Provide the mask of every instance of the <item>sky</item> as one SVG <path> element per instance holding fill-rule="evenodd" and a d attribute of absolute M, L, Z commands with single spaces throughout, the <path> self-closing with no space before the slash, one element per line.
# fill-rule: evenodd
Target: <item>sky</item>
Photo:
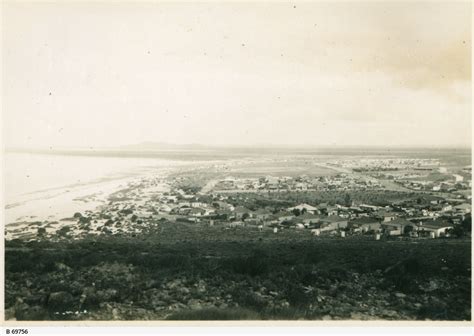
<path fill-rule="evenodd" d="M 467 2 L 378 2 L 192 3 L 24 3 L 3 1 L 2 98 L 4 144 L 8 147 L 91 147 L 118 146 L 152 141 L 181 144 L 237 145 L 382 146 L 471 146 L 471 4 Z"/>

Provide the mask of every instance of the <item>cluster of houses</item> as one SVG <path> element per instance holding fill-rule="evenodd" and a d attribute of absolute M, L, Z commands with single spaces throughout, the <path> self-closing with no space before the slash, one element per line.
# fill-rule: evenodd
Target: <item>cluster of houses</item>
<path fill-rule="evenodd" d="M 323 210 L 327 210 L 326 206 L 313 206 L 306 204 L 300 204 L 273 214 L 266 210 L 250 211 L 242 207 L 236 207 L 233 211 L 235 221 L 230 222 L 229 226 L 248 226 L 255 225 L 268 226 L 275 229 L 280 228 L 310 229 L 312 233 L 317 235 L 326 233 L 333 234 L 341 233 L 346 234 L 380 233 L 390 236 L 408 235 L 412 237 L 418 237 L 429 236 L 433 238 L 447 236 L 455 224 L 444 217 L 429 218 L 431 217 L 419 218 L 402 217 L 403 213 L 392 211 L 388 209 L 367 205 L 361 207 L 372 210 L 362 216 L 352 217 L 342 217 L 338 215 L 338 206 L 333 210 L 323 214 Z M 458 210 L 462 219 L 472 210 L 468 206 L 464 206 Z"/>
<path fill-rule="evenodd" d="M 390 206 L 380 206 L 350 202 L 344 205 L 323 203 L 313 204 L 300 203 L 289 207 L 262 205 L 258 203 L 241 201 L 249 194 L 239 194 L 244 198 L 237 198 L 227 193 L 203 193 L 184 188 L 180 178 L 165 178 L 158 177 L 142 179 L 130 184 L 127 189 L 111 195 L 110 202 L 97 211 L 85 213 L 74 218 L 75 224 L 70 224 L 71 228 L 65 235 L 78 237 L 89 234 L 137 234 L 158 225 L 161 220 L 176 222 L 198 223 L 202 225 L 221 226 L 227 229 L 234 227 L 255 227 L 261 229 L 270 229 L 276 232 L 289 229 L 306 230 L 316 235 L 337 234 L 343 235 L 366 234 L 378 234 L 390 236 L 409 235 L 415 237 L 431 236 L 436 237 L 447 235 L 454 226 L 459 224 L 471 211 L 470 199 L 465 197 L 449 199 L 424 194 L 424 201 L 410 200 L 395 202 Z M 265 177 L 254 179 L 242 179 L 229 178 L 222 180 L 234 186 L 251 181 L 257 186 L 281 186 L 301 187 L 307 184 L 345 183 L 344 174 L 330 177 L 309 178 L 305 176 L 299 177 Z"/>
<path fill-rule="evenodd" d="M 401 170 L 414 169 L 429 170 L 436 169 L 440 164 L 439 160 L 435 159 L 398 158 L 371 158 L 361 159 L 357 159 L 335 160 L 328 165 L 339 167 L 349 168 L 355 171 L 363 172 L 393 170 Z"/>
<path fill-rule="evenodd" d="M 430 168 L 416 168 L 412 170 L 373 172 L 370 175 L 379 178 L 390 179 L 405 188 L 417 191 L 452 192 L 456 192 L 466 190 L 470 190 L 472 186 L 472 181 L 470 172 L 468 167 L 450 173 L 446 167 Z"/>
<path fill-rule="evenodd" d="M 396 182 L 406 188 L 419 191 L 425 191 L 448 192 L 455 192 L 459 190 L 466 190 L 472 187 L 472 180 L 465 180 L 463 176 L 457 174 L 453 174 L 451 179 L 443 181 L 435 181 L 413 180 L 397 179 Z"/>
<path fill-rule="evenodd" d="M 446 200 L 440 197 L 431 197 L 420 204 L 416 200 L 399 202 L 391 206 L 384 207 L 367 204 L 355 204 L 353 201 L 351 206 L 336 204 L 321 203 L 316 205 L 300 204 L 291 207 L 278 209 L 270 207 L 262 207 L 252 210 L 239 204 L 224 194 L 205 195 L 189 194 L 178 188 L 172 188 L 167 192 L 162 193 L 135 208 L 133 214 L 145 223 L 151 220 L 163 218 L 179 221 L 205 224 L 210 225 L 221 225 L 227 228 L 238 227 L 248 227 L 271 228 L 275 231 L 291 228 L 298 229 L 309 229 L 314 234 L 352 234 L 379 233 L 391 236 L 403 235 L 440 237 L 448 234 L 455 224 L 459 224 L 471 210 L 471 204 L 462 199 Z"/>
<path fill-rule="evenodd" d="M 318 177 L 311 177 L 304 175 L 296 177 L 280 176 L 269 176 L 258 178 L 237 178 L 229 176 L 217 182 L 213 189 L 215 192 L 228 191 L 281 191 L 319 191 L 336 190 L 340 191 L 357 190 L 365 190 L 373 188 L 383 187 L 376 178 L 358 176 L 342 173 L 337 175 Z"/>
<path fill-rule="evenodd" d="M 446 167 L 442 167 L 438 159 L 363 159 L 359 160 L 342 160 L 331 162 L 328 166 L 348 168 L 355 172 L 367 172 L 370 176 L 380 178 L 390 179 L 399 184 L 405 188 L 417 191 L 454 192 L 461 190 L 471 189 L 472 185 L 471 174 L 472 168 L 469 166 L 452 171 Z M 444 178 L 429 178 L 429 174 L 440 175 Z"/>
<path fill-rule="evenodd" d="M 245 227 L 272 228 L 275 232 L 290 228 L 302 230 L 308 229 L 314 234 L 353 234 L 376 233 L 392 236 L 409 235 L 413 237 L 431 236 L 436 237 L 447 235 L 454 226 L 460 223 L 471 210 L 471 204 L 464 199 L 449 199 L 426 195 L 422 203 L 416 200 L 396 202 L 391 206 L 378 206 L 367 204 L 357 204 L 353 201 L 351 206 L 325 203 L 314 205 L 302 203 L 288 208 L 260 207 L 249 209 L 224 193 L 205 195 L 183 191 L 176 183 L 171 182 L 168 190 L 160 193 L 155 192 L 153 197 L 143 197 L 152 186 L 148 185 L 141 189 L 135 189 L 133 196 L 141 202 L 117 203 L 107 211 L 114 211 L 113 215 L 118 216 L 121 222 L 128 221 L 133 225 L 152 223 L 163 218 L 170 220 L 211 225 L 221 225 L 226 228 Z M 253 180 L 257 183 L 303 183 L 306 177 L 294 178 L 284 177 L 272 178 L 265 177 Z M 225 183 L 236 182 L 234 178 L 224 179 Z M 127 211 L 132 203 L 132 211 Z"/>

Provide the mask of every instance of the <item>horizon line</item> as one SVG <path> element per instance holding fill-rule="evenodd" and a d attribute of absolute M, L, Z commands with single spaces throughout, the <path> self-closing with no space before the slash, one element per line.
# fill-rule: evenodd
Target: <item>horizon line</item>
<path fill-rule="evenodd" d="M 244 149 L 310 149 L 314 150 L 323 149 L 380 149 L 384 150 L 399 149 L 472 149 L 472 145 L 463 144 L 431 145 L 335 145 L 290 144 L 257 144 L 253 145 L 243 144 L 224 144 L 220 145 L 212 144 L 193 143 L 185 144 L 154 142 L 143 142 L 140 143 L 112 146 L 38 146 L 34 147 L 28 146 L 4 146 L 3 150 L 7 152 L 10 151 L 18 151 L 33 150 L 37 151 L 50 150 L 93 150 L 136 151 L 170 150 L 174 149 L 169 147 L 176 147 L 175 149 L 199 149 L 197 147 L 204 149 L 223 149 L 227 148 Z M 155 145 L 157 149 L 147 148 L 138 148 L 142 145 Z M 160 145 L 164 148 L 159 149 Z"/>

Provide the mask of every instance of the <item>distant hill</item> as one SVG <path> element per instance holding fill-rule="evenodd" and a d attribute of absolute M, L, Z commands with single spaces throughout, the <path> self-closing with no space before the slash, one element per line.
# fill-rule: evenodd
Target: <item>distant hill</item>
<path fill-rule="evenodd" d="M 142 143 L 127 145 L 116 147 L 120 150 L 137 151 L 153 151 L 174 150 L 202 150 L 211 149 L 213 147 L 199 144 L 173 144 L 161 142 L 142 142 Z"/>

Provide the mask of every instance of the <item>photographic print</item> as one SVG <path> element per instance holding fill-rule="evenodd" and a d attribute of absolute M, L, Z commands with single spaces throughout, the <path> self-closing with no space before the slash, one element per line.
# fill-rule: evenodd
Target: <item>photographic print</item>
<path fill-rule="evenodd" d="M 296 321 L 471 321 L 471 208 L 472 198 L 471 133 L 471 3 L 446 1 L 256 2 L 36 2 L 8 1 L 2 2 L 3 68 L 2 86 L 4 237 L 4 320 L 9 321 Z"/>

